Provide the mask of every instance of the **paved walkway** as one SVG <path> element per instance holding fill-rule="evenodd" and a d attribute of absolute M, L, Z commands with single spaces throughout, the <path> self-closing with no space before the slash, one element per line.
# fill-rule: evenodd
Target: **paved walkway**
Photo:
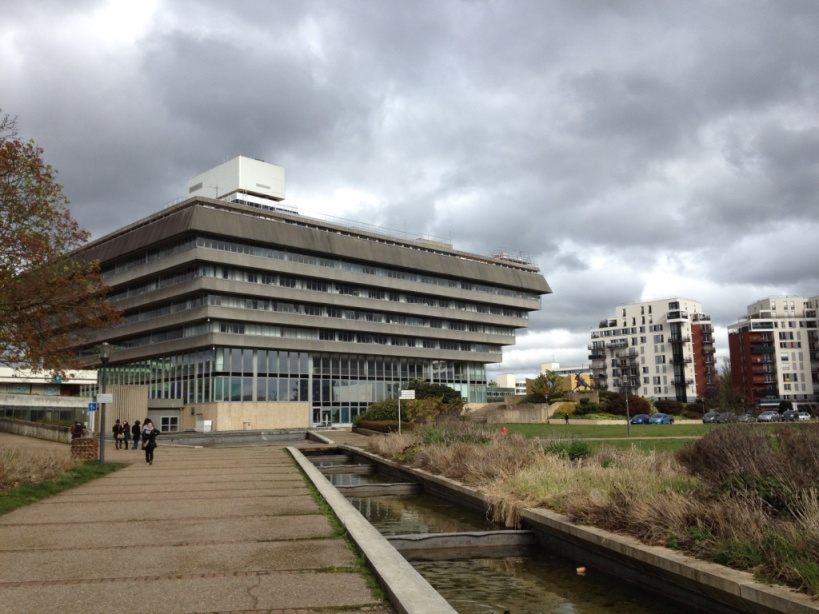
<path fill-rule="evenodd" d="M 0 517 L 0 612 L 28 613 L 74 612 L 107 614 L 253 612 L 299 613 L 330 612 L 334 614 L 390 611 L 375 599 L 355 565 L 353 553 L 334 531 L 309 494 L 303 477 L 283 446 L 235 448 L 180 448 L 159 445 L 153 466 L 145 465 L 143 451 L 118 451 L 106 445 L 106 461 L 131 460 L 132 466 L 85 485 Z M 49 449 L 68 454 L 68 446 L 0 433 L 0 447 Z M 360 436 L 338 432 L 346 444 Z"/>

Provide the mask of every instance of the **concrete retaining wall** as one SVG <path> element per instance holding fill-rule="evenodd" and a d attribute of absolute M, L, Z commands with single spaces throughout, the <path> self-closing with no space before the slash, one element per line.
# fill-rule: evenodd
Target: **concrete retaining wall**
<path fill-rule="evenodd" d="M 689 557 L 665 548 L 644 545 L 635 539 L 592 527 L 576 525 L 566 517 L 544 509 L 527 509 L 522 512 L 523 527 L 535 531 L 543 548 L 556 552 L 591 569 L 596 568 L 616 577 L 638 584 L 665 596 L 715 614 L 735 614 L 741 612 L 760 614 L 786 613 L 791 614 L 819 614 L 819 602 L 785 587 L 769 586 L 756 582 L 751 574 Z M 415 480 L 423 485 L 425 492 L 483 511 L 489 508 L 489 502 L 482 494 L 453 480 L 404 466 L 350 446 L 339 446 L 345 452 L 377 463 L 381 472 L 399 477 L 403 480 Z"/>
<path fill-rule="evenodd" d="M 52 425 L 5 418 L 0 418 L 0 432 L 4 432 L 22 436 L 30 437 L 63 443 L 70 443 L 70 431 L 68 427 L 64 426 Z"/>

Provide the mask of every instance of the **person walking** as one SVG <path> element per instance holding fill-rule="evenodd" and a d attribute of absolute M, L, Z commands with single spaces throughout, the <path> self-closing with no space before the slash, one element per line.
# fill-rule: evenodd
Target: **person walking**
<path fill-rule="evenodd" d="M 132 449 L 135 450 L 138 448 L 140 440 L 141 430 L 140 421 L 137 419 L 132 427 L 133 445 Z"/>
<path fill-rule="evenodd" d="M 143 450 L 145 450 L 146 458 L 146 462 L 150 465 L 152 465 L 154 454 L 154 450 L 157 446 L 156 442 L 156 438 L 158 434 L 158 430 L 154 426 L 150 418 L 146 418 L 141 432 L 142 444 Z"/>
<path fill-rule="evenodd" d="M 130 447 L 131 427 L 127 420 L 122 424 L 124 437 L 123 448 L 124 450 L 128 450 Z"/>
<path fill-rule="evenodd" d="M 124 440 L 123 428 L 119 419 L 117 419 L 112 429 L 113 434 L 115 441 L 115 446 L 117 450 L 121 449 L 122 444 L 123 446 Z"/>

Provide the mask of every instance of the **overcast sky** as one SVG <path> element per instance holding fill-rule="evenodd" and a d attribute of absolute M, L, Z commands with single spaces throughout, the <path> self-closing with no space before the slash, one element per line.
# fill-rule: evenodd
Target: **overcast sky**
<path fill-rule="evenodd" d="M 21 135 L 35 140 L 58 172 L 74 215 L 96 238 L 149 214 L 185 193 L 188 179 L 239 154 L 282 165 L 287 173 L 287 201 L 306 213 L 321 213 L 447 240 L 457 249 L 488 255 L 501 250 L 526 254 L 541 270 L 554 291 L 492 372 L 536 374 L 544 361 L 573 367 L 588 364 L 589 330 L 613 315 L 617 304 L 676 296 L 700 301 L 717 326 L 717 356 L 728 356 L 726 326 L 745 313 L 747 304 L 770 295 L 819 295 L 819 3 L 813 0 L 725 1 L 366 0 L 289 1 L 145 0 L 30 0 L 4 3 L 0 23 L 0 109 L 17 117 Z"/>

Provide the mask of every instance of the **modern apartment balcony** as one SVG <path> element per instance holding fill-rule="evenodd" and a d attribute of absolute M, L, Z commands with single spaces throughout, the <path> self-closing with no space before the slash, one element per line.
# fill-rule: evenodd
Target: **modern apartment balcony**
<path fill-rule="evenodd" d="M 751 330 L 772 330 L 774 327 L 773 322 L 765 321 L 761 322 L 751 322 Z"/>
<path fill-rule="evenodd" d="M 605 358 L 605 352 L 602 350 L 592 350 L 589 354 L 588 358 L 591 361 L 603 359 Z"/>
<path fill-rule="evenodd" d="M 694 380 L 689 378 L 690 379 L 679 379 L 681 380 L 673 379 L 671 381 L 671 385 L 678 386 L 686 385 L 686 386 L 694 384 Z"/>
<path fill-rule="evenodd" d="M 751 369 L 753 374 L 770 374 L 772 375 L 776 373 L 776 369 L 770 364 L 764 365 L 753 365 Z"/>
<path fill-rule="evenodd" d="M 775 360 L 773 356 L 767 355 L 759 358 L 755 358 L 751 361 L 753 365 L 762 364 L 774 364 Z"/>
<path fill-rule="evenodd" d="M 711 320 L 710 315 L 705 314 L 695 313 L 696 314 L 692 314 L 692 321 L 696 322 L 699 321 L 709 321 Z"/>
<path fill-rule="evenodd" d="M 628 341 L 625 339 L 621 339 L 619 340 L 615 340 L 611 341 L 606 344 L 606 348 L 623 348 L 628 346 Z"/>
<path fill-rule="evenodd" d="M 590 364 L 590 368 L 594 371 L 599 370 L 605 370 L 606 368 L 606 361 L 604 360 L 592 360 Z"/>
<path fill-rule="evenodd" d="M 686 343 L 691 341 L 691 337 L 689 335 L 679 336 L 672 335 L 668 340 L 672 343 Z"/>
<path fill-rule="evenodd" d="M 751 347 L 751 354 L 770 353 L 775 353 L 775 348 L 770 345 L 762 345 L 764 346 Z"/>
<path fill-rule="evenodd" d="M 674 359 L 669 360 L 669 364 L 691 364 L 694 360 L 690 357 L 685 357 L 683 358 L 675 361 Z"/>
<path fill-rule="evenodd" d="M 715 353 L 715 346 L 711 343 L 704 343 L 702 347 L 702 352 L 705 354 L 711 354 Z"/>
<path fill-rule="evenodd" d="M 750 344 L 755 345 L 753 344 L 765 343 L 769 344 L 774 342 L 774 337 L 770 334 L 756 334 L 750 336 L 749 341 Z"/>

